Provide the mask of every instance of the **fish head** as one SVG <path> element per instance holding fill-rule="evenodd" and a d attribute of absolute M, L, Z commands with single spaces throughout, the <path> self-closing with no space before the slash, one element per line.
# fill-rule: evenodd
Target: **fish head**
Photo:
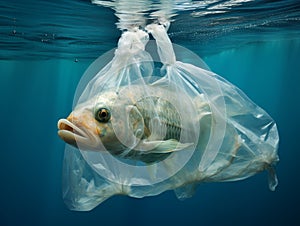
<path fill-rule="evenodd" d="M 144 121 L 139 111 L 130 103 L 123 97 L 119 98 L 118 94 L 114 92 L 108 92 L 93 98 L 77 106 L 66 119 L 60 119 L 58 122 L 58 136 L 67 143 L 80 149 L 81 150 L 99 151 L 106 150 L 112 153 L 118 153 L 123 150 L 135 147 L 143 135 L 144 129 Z"/>

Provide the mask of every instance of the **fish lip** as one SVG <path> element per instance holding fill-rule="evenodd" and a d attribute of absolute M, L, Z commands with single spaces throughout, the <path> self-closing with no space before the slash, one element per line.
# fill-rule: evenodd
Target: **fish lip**
<path fill-rule="evenodd" d="M 77 126 L 70 121 L 66 119 L 60 119 L 58 122 L 57 126 L 59 130 L 58 133 L 61 138 L 67 142 L 73 139 L 72 143 L 87 141 L 89 138 L 88 134 L 82 129 Z"/>
<path fill-rule="evenodd" d="M 67 143 L 81 150 L 91 150 L 98 151 L 98 146 L 100 145 L 96 135 L 93 134 L 81 127 L 81 128 L 77 126 L 71 121 L 70 121 L 66 119 L 60 119 L 57 124 L 59 137 Z M 67 130 L 65 126 L 67 126 Z"/>

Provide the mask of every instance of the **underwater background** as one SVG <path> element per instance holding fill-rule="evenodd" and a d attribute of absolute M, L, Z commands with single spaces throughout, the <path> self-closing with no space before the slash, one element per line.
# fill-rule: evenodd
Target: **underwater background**
<path fill-rule="evenodd" d="M 116 46 L 121 32 L 116 26 L 117 18 L 110 7 L 100 7 L 86 0 L 6 0 L 0 0 L 0 99 L 1 103 L 0 120 L 1 129 L 0 166 L 1 175 L 0 198 L 0 225 L 181 225 L 300 225 L 300 150 L 299 146 L 300 136 L 300 2 L 288 0 L 284 1 L 237 0 L 225 1 L 220 0 L 202 1 L 174 1 L 173 21 L 168 32 L 173 43 L 186 47 L 199 55 L 208 65 L 210 69 L 239 87 L 256 103 L 268 112 L 277 123 L 280 136 L 279 155 L 280 161 L 276 168 L 279 184 L 275 192 L 269 191 L 266 172 L 256 175 L 245 180 L 234 182 L 200 184 L 194 197 L 183 201 L 178 201 L 172 190 L 157 196 L 140 199 L 136 199 L 123 196 L 115 196 L 109 199 L 90 212 L 76 212 L 68 210 L 62 199 L 62 167 L 65 143 L 57 137 L 57 120 L 68 115 L 72 108 L 74 94 L 78 83 L 84 72 L 95 59 Z M 156 5 L 158 1 L 146 1 Z"/>

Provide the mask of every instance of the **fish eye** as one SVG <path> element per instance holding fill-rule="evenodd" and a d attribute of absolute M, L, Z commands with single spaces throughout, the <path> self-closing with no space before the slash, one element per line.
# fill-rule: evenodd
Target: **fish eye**
<path fill-rule="evenodd" d="M 98 121 L 103 123 L 104 121 L 104 123 L 109 121 L 111 116 L 110 111 L 108 109 L 104 108 L 100 108 L 96 111 L 95 115 L 95 119 Z"/>

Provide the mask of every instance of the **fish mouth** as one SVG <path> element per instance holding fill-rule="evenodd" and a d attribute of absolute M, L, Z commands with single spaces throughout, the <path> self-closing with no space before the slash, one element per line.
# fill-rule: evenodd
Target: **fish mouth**
<path fill-rule="evenodd" d="M 59 137 L 67 143 L 72 145 L 76 147 L 78 147 L 78 144 L 83 144 L 87 143 L 90 139 L 90 138 L 86 132 L 82 129 L 77 126 L 70 121 L 66 119 L 60 119 L 57 125 L 59 130 L 58 133 Z"/>

